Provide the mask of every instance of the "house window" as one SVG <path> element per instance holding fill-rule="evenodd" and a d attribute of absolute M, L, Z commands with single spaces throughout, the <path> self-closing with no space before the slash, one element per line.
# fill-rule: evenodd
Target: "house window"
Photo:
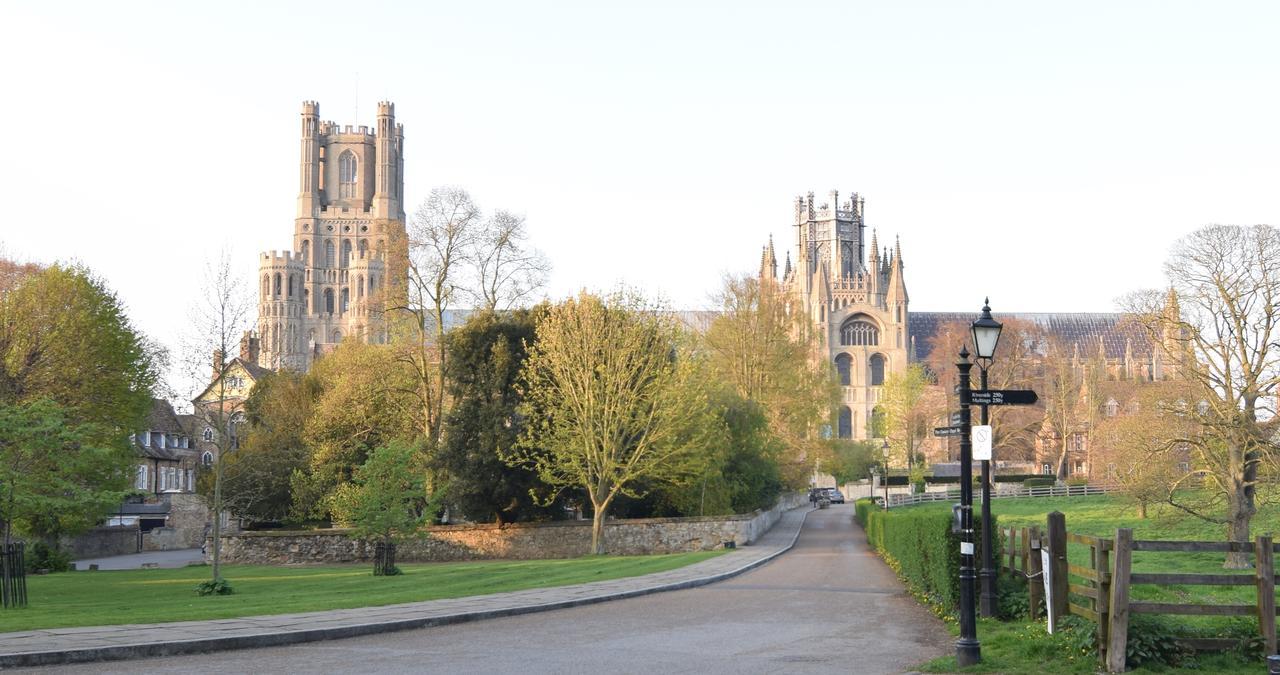
<path fill-rule="evenodd" d="M 201 459 L 203 466 L 208 467 L 212 466 L 213 462 L 213 455 L 211 451 L 207 451 L 202 454 Z"/>
<path fill-rule="evenodd" d="M 145 465 L 139 465 L 138 467 L 135 484 L 135 488 L 139 490 L 146 490 L 148 486 L 148 467 Z"/>
<path fill-rule="evenodd" d="M 348 199 L 356 197 L 356 188 L 358 164 L 355 156 L 349 149 L 340 155 L 339 162 L 339 186 L 340 198 Z"/>
<path fill-rule="evenodd" d="M 867 321 L 854 316 L 843 324 L 840 335 L 841 345 L 848 346 L 873 346 L 878 345 L 878 329 L 872 324 Z"/>
<path fill-rule="evenodd" d="M 210 427 L 206 427 L 203 431 L 202 437 L 205 442 L 213 442 L 213 431 Z"/>
<path fill-rule="evenodd" d="M 191 492 L 195 490 L 195 483 L 194 470 L 189 468 L 186 472 L 186 491 Z"/>

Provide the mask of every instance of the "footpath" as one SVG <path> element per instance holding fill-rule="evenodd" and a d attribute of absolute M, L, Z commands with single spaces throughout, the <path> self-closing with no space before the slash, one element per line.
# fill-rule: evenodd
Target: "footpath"
<path fill-rule="evenodd" d="M 755 543 L 706 561 L 659 573 L 585 584 L 383 606 L 215 620 L 32 630 L 0 634 L 0 668 L 7 668 L 135 658 L 284 645 L 443 625 L 578 606 L 705 585 L 728 579 L 772 560 L 793 548 L 809 509 L 801 507 L 785 513 L 776 525 Z"/>

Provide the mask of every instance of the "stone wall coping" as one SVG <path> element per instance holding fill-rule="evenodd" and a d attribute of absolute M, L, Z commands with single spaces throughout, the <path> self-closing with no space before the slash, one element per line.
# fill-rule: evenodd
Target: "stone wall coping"
<path fill-rule="evenodd" d="M 558 527 L 591 527 L 592 520 L 566 520 L 564 521 L 537 521 L 500 524 L 496 523 L 477 523 L 429 526 L 420 530 L 428 535 L 433 532 L 488 531 Z M 607 520 L 604 526 L 640 526 L 676 523 L 729 522 L 748 521 L 759 516 L 764 511 L 758 510 L 748 514 L 734 514 L 722 516 L 702 516 Z M 313 536 L 348 536 L 354 531 L 350 528 L 319 528 L 308 530 L 250 530 L 224 534 L 223 537 L 290 537 Z"/>

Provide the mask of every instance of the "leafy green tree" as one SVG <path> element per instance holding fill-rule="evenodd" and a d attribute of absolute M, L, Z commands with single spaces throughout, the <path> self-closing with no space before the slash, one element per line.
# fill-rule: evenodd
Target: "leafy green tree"
<path fill-rule="evenodd" d="M 27 468 L 28 477 L 13 475 L 9 488 L 14 510 L 6 523 L 6 533 L 14 528 L 56 546 L 58 535 L 70 534 L 92 525 L 117 505 L 134 460 L 127 437 L 141 427 L 159 380 L 164 354 L 131 326 L 116 295 L 84 267 L 56 265 L 43 268 L 5 264 L 0 279 L 0 402 L 11 425 L 31 424 L 36 428 L 63 427 L 45 444 L 13 426 L 8 431 L 7 451 L 14 452 L 12 467 L 25 466 L 30 459 L 21 453 L 45 450 L 65 456 L 49 457 Z M 29 498 L 57 508 L 23 508 L 19 485 L 31 490 Z"/>
<path fill-rule="evenodd" d="M 515 384 L 526 357 L 526 346 L 534 343 L 536 321 L 548 311 L 544 305 L 533 309 L 501 312 L 482 311 L 470 317 L 467 323 L 450 331 L 445 339 L 451 356 L 445 371 L 447 394 L 453 404 L 446 416 L 442 445 L 431 455 L 429 466 L 444 477 L 443 499 L 472 520 L 504 522 L 563 517 L 564 494 L 549 504 L 538 503 L 530 494 L 547 491 L 535 472 L 525 467 L 509 465 L 500 458 L 513 447 L 524 428 L 523 418 L 516 411 L 523 398 Z"/>
<path fill-rule="evenodd" d="M 836 479 L 837 483 L 841 484 L 867 478 L 872 467 L 879 467 L 882 455 L 880 445 L 873 441 L 838 441 L 835 446 L 830 472 Z"/>
<path fill-rule="evenodd" d="M 279 521 L 288 518 L 291 505 L 291 478 L 294 472 L 308 468 L 311 451 L 305 440 L 306 426 L 321 389 L 313 377 L 284 370 L 269 374 L 257 382 L 244 405 L 247 427 L 245 438 L 238 450 L 228 454 L 223 469 L 223 497 L 226 508 L 241 517 L 255 521 Z"/>
<path fill-rule="evenodd" d="M 942 414 L 945 409 L 945 402 L 936 388 L 931 387 L 923 367 L 919 364 L 912 364 L 902 371 L 890 374 L 884 381 L 879 406 L 884 415 L 883 432 L 890 444 L 891 452 L 903 457 L 909 470 L 918 468 L 917 475 L 924 469 L 923 457 L 919 452 L 920 443 L 926 438 L 933 420 Z"/>
<path fill-rule="evenodd" d="M 619 293 L 603 298 L 584 293 L 551 308 L 537 326 L 537 338 L 522 370 L 522 388 L 527 399 L 521 409 L 528 425 L 516 449 L 506 456 L 510 462 L 535 469 L 540 479 L 554 490 L 580 486 L 593 508 L 592 553 L 604 553 L 603 526 L 612 502 L 620 495 L 640 496 L 636 489 L 637 481 L 676 481 L 696 473 L 708 429 L 715 429 L 715 418 L 703 383 L 708 379 L 675 318 L 631 294 Z"/>
<path fill-rule="evenodd" d="M 310 452 L 306 470 L 295 470 L 290 481 L 294 507 L 291 516 L 299 519 L 322 518 L 328 515 L 326 495 L 353 478 L 355 469 L 364 463 L 372 449 L 399 439 L 412 439 L 421 434 L 416 422 L 419 409 L 414 392 L 413 375 L 392 347 L 347 341 L 331 353 L 316 361 L 308 375 L 318 392 L 306 424 L 304 437 Z"/>
<path fill-rule="evenodd" d="M 355 471 L 354 480 L 341 486 L 330 498 L 330 506 L 339 524 L 352 527 L 358 536 L 379 540 L 386 544 L 393 544 L 416 535 L 431 511 L 429 497 L 425 485 L 426 471 L 424 461 L 425 456 L 419 447 L 411 443 L 397 440 L 373 449 L 364 463 Z M 395 567 L 393 558 L 387 566 Z"/>
<path fill-rule="evenodd" d="M 60 406 L 47 397 L 23 403 L 0 403 L 0 525 L 4 531 L 4 544 L 11 543 L 14 529 L 44 537 L 46 544 L 55 547 L 57 534 L 82 530 L 92 525 L 119 503 L 129 489 L 131 457 L 126 445 L 97 442 L 106 435 L 92 423 L 78 423 Z"/>
<path fill-rule="evenodd" d="M 716 298 L 722 310 L 701 338 L 717 380 L 726 383 L 741 397 L 759 405 L 768 422 L 770 430 L 789 451 L 778 458 L 786 481 L 794 488 L 807 484 L 810 469 L 829 454 L 831 445 L 820 432 L 838 398 L 839 392 L 830 365 L 812 360 L 819 339 L 800 318 L 804 314 L 789 306 L 789 299 L 776 284 L 753 277 L 728 277 Z"/>

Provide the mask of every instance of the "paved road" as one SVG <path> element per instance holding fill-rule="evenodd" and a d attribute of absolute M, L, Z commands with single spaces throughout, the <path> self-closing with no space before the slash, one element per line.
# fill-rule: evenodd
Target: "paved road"
<path fill-rule="evenodd" d="M 167 551 L 155 551 L 108 557 L 78 560 L 74 561 L 75 569 L 80 570 L 87 570 L 90 564 L 98 564 L 100 570 L 116 570 L 141 569 L 144 563 L 155 563 L 164 568 L 184 567 L 193 562 L 202 562 L 204 557 L 200 548 Z"/>
<path fill-rule="evenodd" d="M 852 505 L 812 512 L 795 548 L 767 565 L 724 582 L 703 587 L 562 610 L 360 638 L 292 646 L 66 667 L 57 672 L 91 673 L 184 672 L 196 673 L 262 672 L 371 673 L 431 672 L 610 673 L 761 673 L 788 672 L 897 673 L 951 650 L 951 639 L 942 623 L 908 596 L 890 570 L 868 550 L 860 530 L 852 524 Z"/>

